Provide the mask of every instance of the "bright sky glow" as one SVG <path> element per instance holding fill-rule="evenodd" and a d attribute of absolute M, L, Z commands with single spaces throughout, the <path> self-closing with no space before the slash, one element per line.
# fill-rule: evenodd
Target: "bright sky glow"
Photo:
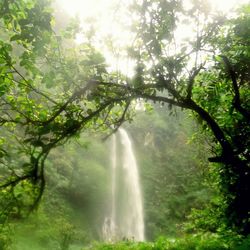
<path fill-rule="evenodd" d="M 249 0 L 210 0 L 211 3 L 214 8 L 218 10 L 226 12 L 230 11 L 230 9 L 241 4 L 243 4 L 249 2 Z"/>
<path fill-rule="evenodd" d="M 117 69 L 128 75 L 133 75 L 133 63 L 127 59 L 125 60 L 126 57 L 125 50 L 121 49 L 128 45 L 132 45 L 133 39 L 128 29 L 125 29 L 119 22 L 127 24 L 132 20 L 129 15 L 125 10 L 127 5 L 134 1 L 132 0 L 57 0 L 65 10 L 71 16 L 77 15 L 81 19 L 83 31 L 87 25 L 88 27 L 88 22 L 86 22 L 86 18 L 90 18 L 94 23 L 100 42 L 97 46 L 101 49 L 106 58 L 107 62 L 111 65 L 115 64 Z M 249 0 L 210 0 L 211 5 L 213 10 L 217 10 L 223 12 L 230 12 L 230 9 L 240 4 L 249 2 Z M 113 40 L 112 45 L 113 50 L 112 53 L 108 52 L 104 45 L 109 40 Z M 80 43 L 84 41 L 83 35 L 76 36 L 76 42 Z M 181 36 L 184 37 L 190 33 L 190 29 L 186 29 L 186 35 L 184 30 L 181 30 Z M 186 0 L 187 7 L 190 0 Z"/>
<path fill-rule="evenodd" d="M 73 16 L 77 14 L 82 17 L 95 17 L 99 18 L 110 14 L 109 10 L 111 6 L 118 5 L 121 3 L 124 4 L 124 2 L 120 0 L 58 0 L 62 5 L 65 10 L 71 15 Z M 214 9 L 215 9 L 226 12 L 230 10 L 233 7 L 243 3 L 246 3 L 250 0 L 210 0 L 210 2 Z M 131 0 L 130 1 L 126 1 L 127 3 L 132 2 Z"/>
<path fill-rule="evenodd" d="M 118 5 L 123 1 L 117 0 L 58 0 L 56 1 L 60 2 L 65 9 L 69 14 L 73 16 L 77 14 L 78 14 L 83 17 L 87 17 L 91 16 L 91 17 L 95 16 L 100 19 L 100 15 L 102 16 L 108 14 L 111 6 Z M 130 1 L 125 1 L 128 2 L 132 2 Z"/>

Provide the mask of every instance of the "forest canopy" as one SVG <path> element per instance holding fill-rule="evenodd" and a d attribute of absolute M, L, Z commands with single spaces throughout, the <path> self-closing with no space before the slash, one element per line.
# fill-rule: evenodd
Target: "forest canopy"
<path fill-rule="evenodd" d="M 76 20 L 70 21 L 66 28 L 59 28 L 50 0 L 23 0 L 15 1 L 1 0 L 0 5 L 0 123 L 1 127 L 0 142 L 0 193 L 1 223 L 5 223 L 8 219 L 25 217 L 38 206 L 45 189 L 46 160 L 52 150 L 72 139 L 80 136 L 81 132 L 102 132 L 105 138 L 116 131 L 126 121 L 132 121 L 136 111 L 137 104 L 141 103 L 145 109 L 150 109 L 150 103 L 158 103 L 165 109 L 175 113 L 176 107 L 190 111 L 200 125 L 201 132 L 211 143 L 209 151 L 204 153 L 215 167 L 212 174 L 220 194 L 219 203 L 210 206 L 210 211 L 217 211 L 214 216 L 219 225 L 247 236 L 250 231 L 250 203 L 249 199 L 250 179 L 250 90 L 249 86 L 250 76 L 250 4 L 245 4 L 229 16 L 210 11 L 203 1 L 191 1 L 189 8 L 185 7 L 182 0 L 133 1 L 128 10 L 131 15 L 131 33 L 136 35 L 133 44 L 128 49 L 128 54 L 135 63 L 134 75 L 130 77 L 114 70 L 108 70 L 104 55 L 96 48 L 88 34 L 86 42 L 79 44 L 74 43 L 75 36 L 82 31 Z M 192 27 L 191 36 L 185 39 L 178 38 L 179 31 L 185 23 L 189 23 Z"/>

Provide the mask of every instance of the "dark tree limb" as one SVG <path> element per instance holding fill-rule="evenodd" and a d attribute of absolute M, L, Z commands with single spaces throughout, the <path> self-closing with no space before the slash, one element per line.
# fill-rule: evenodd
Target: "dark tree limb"
<path fill-rule="evenodd" d="M 235 71 L 234 71 L 232 66 L 229 60 L 226 56 L 222 55 L 219 56 L 222 58 L 227 70 L 232 82 L 232 85 L 234 93 L 233 105 L 249 122 L 250 120 L 250 112 L 244 108 L 242 107 L 240 97 L 239 87 L 237 81 L 237 76 Z"/>
<path fill-rule="evenodd" d="M 77 99 L 81 98 L 81 96 L 85 94 L 88 90 L 92 90 L 96 85 L 96 83 L 92 81 L 89 81 L 86 86 L 82 88 L 75 91 L 65 103 L 61 106 L 59 108 L 52 116 L 51 118 L 50 118 L 46 121 L 42 122 L 43 125 L 46 125 L 53 121 L 57 117 L 64 111 L 65 111 L 68 105 Z"/>
<path fill-rule="evenodd" d="M 116 133 L 121 126 L 124 121 L 126 120 L 125 117 L 130 105 L 131 101 L 130 99 L 126 104 L 126 105 L 122 114 L 122 115 L 118 121 L 117 120 L 116 126 L 112 131 L 112 132 L 103 138 L 103 141 L 107 140 L 112 134 Z"/>
<path fill-rule="evenodd" d="M 43 92 L 38 90 L 39 89 L 34 88 L 27 80 L 20 72 L 20 71 L 17 70 L 16 67 L 15 68 L 12 64 L 11 66 L 13 70 L 14 70 L 16 74 L 20 76 L 23 81 L 27 84 L 26 86 L 38 94 L 44 97 L 51 102 L 57 105 L 58 103 Z"/>
<path fill-rule="evenodd" d="M 191 99 L 192 95 L 193 86 L 195 81 L 196 76 L 199 74 L 202 69 L 204 65 L 205 64 L 201 64 L 198 68 L 194 69 L 192 73 L 189 77 L 189 79 L 187 89 L 187 99 Z"/>
<path fill-rule="evenodd" d="M 208 125 L 211 129 L 215 137 L 220 144 L 223 150 L 224 156 L 225 154 L 228 158 L 233 157 L 233 149 L 231 145 L 226 138 L 223 132 L 217 123 L 207 111 L 201 107 L 196 103 L 192 100 L 188 100 L 185 107 L 196 112 Z"/>

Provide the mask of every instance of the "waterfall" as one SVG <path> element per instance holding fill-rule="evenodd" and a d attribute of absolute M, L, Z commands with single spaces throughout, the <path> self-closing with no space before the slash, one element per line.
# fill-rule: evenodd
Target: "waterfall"
<path fill-rule="evenodd" d="M 139 179 L 138 168 L 133 150 L 131 141 L 125 129 L 119 128 L 119 135 L 112 135 L 111 160 L 111 202 L 111 208 L 110 215 L 106 217 L 103 226 L 103 236 L 105 241 L 112 241 L 124 239 L 132 239 L 138 241 L 144 241 L 144 226 L 143 211 L 142 198 Z"/>

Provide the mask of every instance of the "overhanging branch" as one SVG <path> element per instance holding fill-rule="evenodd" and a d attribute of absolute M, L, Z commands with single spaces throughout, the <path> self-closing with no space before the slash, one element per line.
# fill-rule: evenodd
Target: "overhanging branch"
<path fill-rule="evenodd" d="M 232 82 L 233 91 L 234 93 L 233 105 L 249 122 L 250 120 L 250 115 L 249 111 L 242 107 L 240 97 L 239 86 L 238 86 L 236 73 L 233 68 L 229 60 L 226 56 L 222 55 L 219 56 L 222 58 Z"/>

